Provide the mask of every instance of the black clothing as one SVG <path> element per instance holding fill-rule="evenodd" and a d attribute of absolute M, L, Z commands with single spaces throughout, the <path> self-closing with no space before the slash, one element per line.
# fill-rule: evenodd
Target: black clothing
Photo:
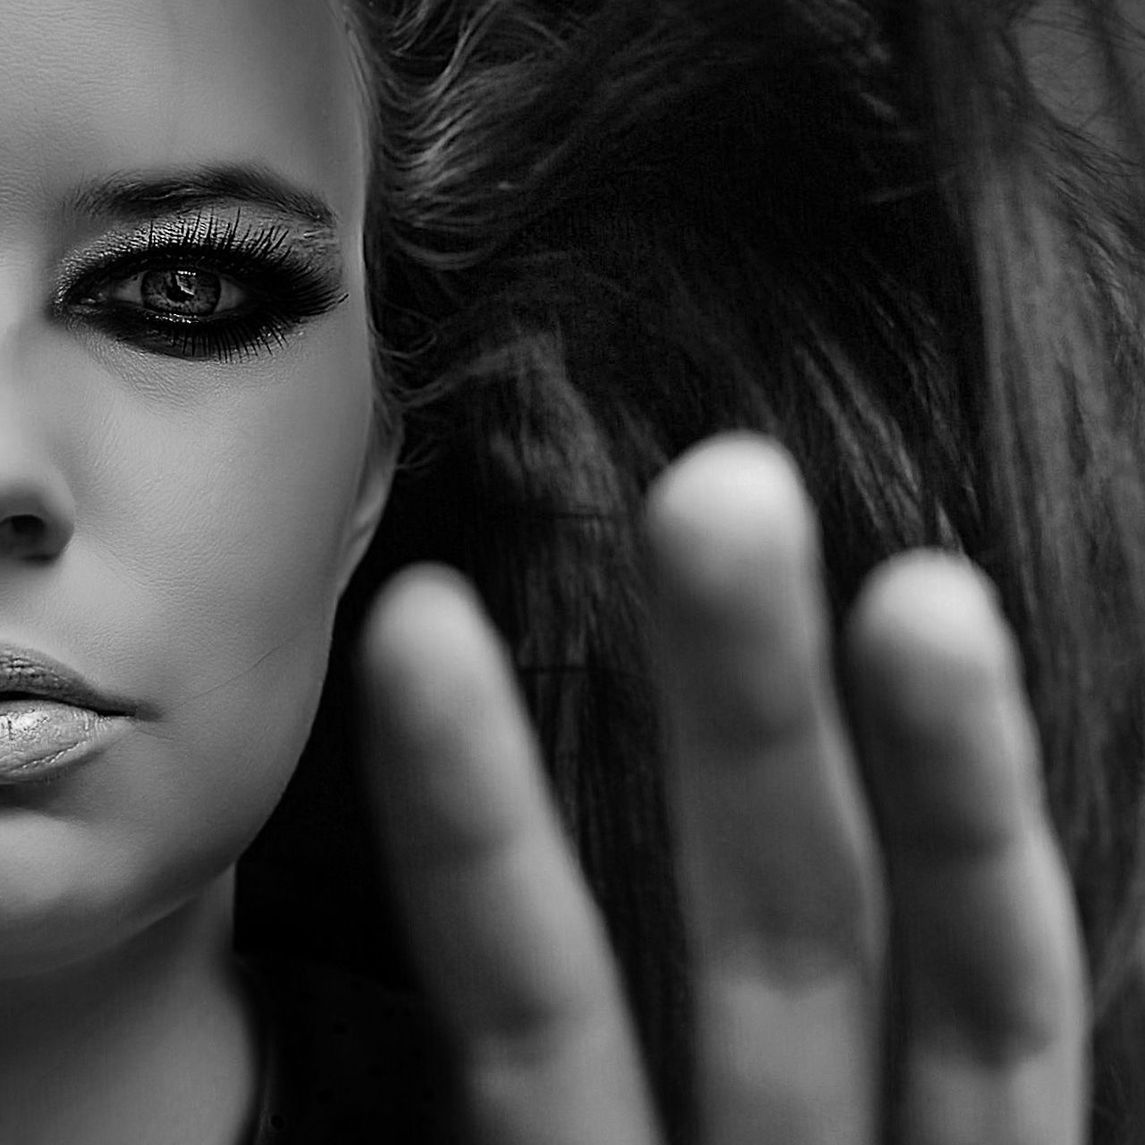
<path fill-rule="evenodd" d="M 461 1145 L 447 1061 L 423 1006 L 413 998 L 388 991 L 366 979 L 326 967 L 267 959 L 244 958 L 262 1029 L 262 1086 L 252 1145 Z"/>

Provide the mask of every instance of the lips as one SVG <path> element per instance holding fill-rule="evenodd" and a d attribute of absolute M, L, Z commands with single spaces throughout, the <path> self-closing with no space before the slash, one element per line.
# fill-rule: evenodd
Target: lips
<path fill-rule="evenodd" d="M 40 782 L 93 757 L 96 750 L 124 731 L 136 710 L 129 700 L 102 692 L 78 674 L 48 658 L 20 649 L 0 647 L 0 785 Z"/>
<path fill-rule="evenodd" d="M 0 646 L 0 703 L 18 699 L 38 698 L 70 705 L 104 715 L 130 716 L 135 714 L 134 706 L 126 699 L 103 693 L 81 676 L 59 663 L 41 655 L 24 650 Z"/>

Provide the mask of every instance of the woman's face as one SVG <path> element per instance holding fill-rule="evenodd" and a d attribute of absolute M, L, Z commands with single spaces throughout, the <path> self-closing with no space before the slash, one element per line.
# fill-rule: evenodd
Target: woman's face
<path fill-rule="evenodd" d="M 112 720 L 96 745 L 44 783 L 0 783 L 0 977 L 62 964 L 114 944 L 172 909 L 229 867 L 272 809 L 305 742 L 324 672 L 335 603 L 380 514 L 389 464 L 369 443 L 372 386 L 361 242 L 366 175 L 365 116 L 348 36 L 332 0 L 6 0 L 0 12 L 0 661 L 12 646 L 53 658 L 139 709 L 135 720 Z M 27 718 L 6 717 L 0 700 L 0 741 L 27 728 Z"/>

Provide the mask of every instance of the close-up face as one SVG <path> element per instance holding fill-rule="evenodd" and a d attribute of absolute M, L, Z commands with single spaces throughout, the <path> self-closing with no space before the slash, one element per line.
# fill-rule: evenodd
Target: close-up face
<path fill-rule="evenodd" d="M 231 866 L 273 808 L 303 747 L 320 692 L 337 599 L 372 532 L 384 499 L 389 448 L 371 449 L 373 382 L 361 248 L 367 165 L 365 104 L 350 37 L 333 0 L 7 0 L 0 15 L 0 666 L 9 707 L 0 710 L 0 860 L 0 978 L 61 964 L 112 945 L 169 911 Z M 22 678 L 41 687 L 48 676 L 10 671 L 24 653 L 61 664 L 127 714 L 77 725 L 38 701 L 14 702 Z"/>

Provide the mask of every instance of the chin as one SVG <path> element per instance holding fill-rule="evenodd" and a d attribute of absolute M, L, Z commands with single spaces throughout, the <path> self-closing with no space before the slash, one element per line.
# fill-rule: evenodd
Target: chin
<path fill-rule="evenodd" d="M 195 703 L 173 705 L 150 721 L 141 721 L 46 782 L 0 785 L 0 981 L 57 971 L 122 947 L 146 935 L 164 921 L 194 916 L 183 907 L 209 901 L 212 925 L 222 933 L 231 911 L 229 872 L 273 812 L 307 740 L 320 691 L 321 673 L 303 656 L 273 677 L 268 666 L 246 678 L 245 685 L 206 694 Z"/>
<path fill-rule="evenodd" d="M 224 913 L 228 926 L 231 906 L 230 873 L 241 849 L 250 841 L 247 833 L 230 845 L 202 851 L 191 860 L 184 853 L 176 863 L 159 848 L 141 849 L 131 837 L 109 835 L 81 821 L 52 815 L 39 808 L 0 805 L 0 983 L 43 976 L 100 963 L 100 959 L 184 918 L 193 926 L 194 906 L 210 904 L 217 924 Z M 257 831 L 258 823 L 250 825 L 249 838 Z"/>

